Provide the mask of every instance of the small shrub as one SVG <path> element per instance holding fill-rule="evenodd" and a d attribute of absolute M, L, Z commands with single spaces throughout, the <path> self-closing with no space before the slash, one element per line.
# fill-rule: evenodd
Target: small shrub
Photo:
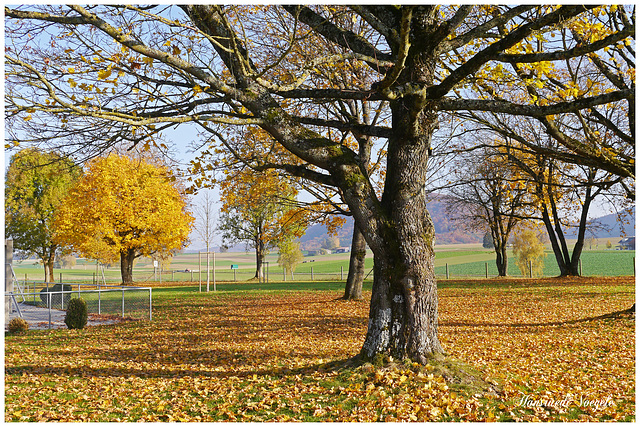
<path fill-rule="evenodd" d="M 88 311 L 86 302 L 80 298 L 74 298 L 69 301 L 68 308 L 65 317 L 64 321 L 69 329 L 82 329 L 86 326 L 88 318 Z"/>
<path fill-rule="evenodd" d="M 8 325 L 8 330 L 10 333 L 17 334 L 25 333 L 29 328 L 29 327 L 28 323 L 23 319 L 18 317 L 11 320 Z"/>

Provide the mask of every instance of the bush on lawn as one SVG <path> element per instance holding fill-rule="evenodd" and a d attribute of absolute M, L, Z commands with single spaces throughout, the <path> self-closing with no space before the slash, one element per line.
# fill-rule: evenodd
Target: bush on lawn
<path fill-rule="evenodd" d="M 23 319 L 18 317 L 11 320 L 8 325 L 8 332 L 12 333 L 13 334 L 21 334 L 26 332 L 29 328 L 29 326 L 27 322 Z"/>
<path fill-rule="evenodd" d="M 64 321 L 69 329 L 82 329 L 87 325 L 88 316 L 87 303 L 83 299 L 79 298 L 74 298 L 70 300 Z"/>

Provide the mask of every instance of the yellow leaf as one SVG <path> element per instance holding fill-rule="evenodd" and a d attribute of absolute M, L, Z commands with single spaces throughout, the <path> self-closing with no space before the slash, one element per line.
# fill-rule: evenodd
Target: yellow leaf
<path fill-rule="evenodd" d="M 107 70 L 102 70 L 98 71 L 98 79 L 104 79 L 108 78 L 111 74 L 111 69 L 105 69 Z"/>

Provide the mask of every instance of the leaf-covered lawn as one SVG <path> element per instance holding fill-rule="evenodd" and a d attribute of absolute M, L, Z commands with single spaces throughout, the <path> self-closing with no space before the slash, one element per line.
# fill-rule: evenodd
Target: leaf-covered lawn
<path fill-rule="evenodd" d="M 498 397 L 468 395 L 424 368 L 405 362 L 377 367 L 341 368 L 338 362 L 358 353 L 366 331 L 368 302 L 338 302 L 336 291 L 260 291 L 205 294 L 166 291 L 154 293 L 154 322 L 131 322 L 76 331 L 30 331 L 27 335 L 5 337 L 5 421 L 276 421 L 517 420 L 635 420 L 634 316 L 596 317 L 629 308 L 634 301 L 633 277 L 569 280 L 548 279 L 539 281 L 513 280 L 444 282 L 440 290 L 440 338 L 448 354 L 477 368 L 487 379 L 501 383 L 505 394 Z"/>

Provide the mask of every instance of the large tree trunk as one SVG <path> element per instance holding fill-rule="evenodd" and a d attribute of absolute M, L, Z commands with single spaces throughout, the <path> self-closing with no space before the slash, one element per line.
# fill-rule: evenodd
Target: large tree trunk
<path fill-rule="evenodd" d="M 362 299 L 362 289 L 365 272 L 366 244 L 364 237 L 355 223 L 353 233 L 348 276 L 345 288 L 345 292 L 343 298 L 345 300 L 358 300 Z"/>
<path fill-rule="evenodd" d="M 133 266 L 135 258 L 135 249 L 130 249 L 120 253 L 121 257 L 121 276 L 123 284 L 129 284 L 133 283 Z"/>
<path fill-rule="evenodd" d="M 416 105 L 421 105 L 420 100 L 408 95 L 399 100 L 391 103 L 394 134 L 389 140 L 385 186 L 379 210 L 380 216 L 379 229 L 375 236 L 367 236 L 367 240 L 374 253 L 374 279 L 367 334 L 360 355 L 365 359 L 371 359 L 378 355 L 388 355 L 398 359 L 406 358 L 425 364 L 431 355 L 443 352 L 437 333 L 438 317 L 437 287 L 434 271 L 434 225 L 426 208 L 425 183 L 431 136 L 438 123 L 435 114 L 422 106 L 416 112 Z M 429 67 L 427 58 L 421 58 L 420 68 Z M 409 64 L 407 68 L 411 73 L 415 68 Z"/>

